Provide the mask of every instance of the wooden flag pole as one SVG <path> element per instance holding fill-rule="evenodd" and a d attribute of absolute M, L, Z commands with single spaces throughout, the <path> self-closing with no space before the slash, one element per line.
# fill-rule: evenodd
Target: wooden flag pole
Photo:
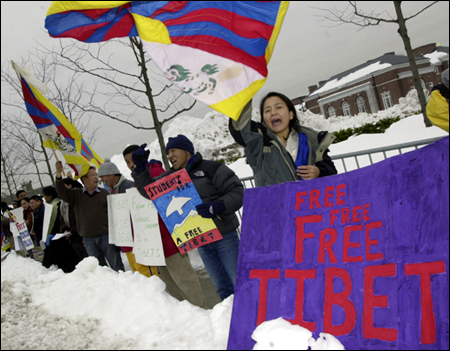
<path fill-rule="evenodd" d="M 58 163 L 59 161 L 59 160 L 56 153 L 54 148 L 52 148 L 53 153 L 57 161 Z M 62 169 L 62 173 L 65 178 L 66 175 L 64 169 Z"/>

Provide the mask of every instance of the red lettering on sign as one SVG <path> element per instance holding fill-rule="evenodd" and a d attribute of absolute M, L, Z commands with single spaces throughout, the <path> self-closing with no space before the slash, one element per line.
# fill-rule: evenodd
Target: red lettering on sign
<path fill-rule="evenodd" d="M 367 214 L 369 214 L 369 210 L 370 204 L 367 204 L 363 205 L 363 221 L 369 221 L 370 219 L 369 215 Z"/>
<path fill-rule="evenodd" d="M 356 223 L 361 221 L 360 214 L 357 212 L 361 210 L 361 205 L 359 205 L 352 208 L 352 219 L 353 223 Z"/>
<path fill-rule="evenodd" d="M 337 220 L 337 218 L 336 214 L 337 214 L 341 211 L 338 209 L 334 209 L 336 210 L 331 210 L 330 213 L 330 226 L 333 226 L 335 221 Z"/>
<path fill-rule="evenodd" d="M 300 208 L 300 205 L 306 201 L 301 197 L 307 195 L 307 194 L 306 190 L 305 192 L 297 192 L 296 197 L 296 202 L 295 209 L 297 212 Z"/>
<path fill-rule="evenodd" d="M 336 263 L 338 262 L 336 257 L 332 248 L 332 245 L 336 242 L 338 234 L 337 233 L 335 229 L 331 228 L 326 228 L 320 232 L 320 242 L 318 258 L 318 262 L 320 263 L 324 263 L 325 261 L 325 252 L 326 250 L 330 261 L 330 263 Z M 325 235 L 330 235 L 330 239 L 327 241 L 325 241 Z"/>
<path fill-rule="evenodd" d="M 345 227 L 344 231 L 343 252 L 343 262 L 362 262 L 364 257 L 360 256 L 349 256 L 348 252 L 349 248 L 358 248 L 360 247 L 360 243 L 350 242 L 350 236 L 352 231 L 361 231 L 362 229 L 362 225 L 358 225 L 354 226 L 349 226 Z"/>
<path fill-rule="evenodd" d="M 321 206 L 318 200 L 318 199 L 320 196 L 320 190 L 316 189 L 314 189 L 310 191 L 310 198 L 309 205 L 309 209 L 313 209 L 315 204 L 316 209 L 317 208 L 321 208 Z"/>
<path fill-rule="evenodd" d="M 436 326 L 431 289 L 431 280 L 430 276 L 434 274 L 445 273 L 445 265 L 444 261 L 438 261 L 434 262 L 409 264 L 405 264 L 405 275 L 420 275 L 421 305 L 421 344 L 432 344 L 436 342 Z"/>
<path fill-rule="evenodd" d="M 348 186 L 345 184 L 339 184 L 341 185 L 337 185 L 336 190 L 337 188 L 336 195 L 337 198 L 336 205 L 343 205 L 345 204 L 345 200 L 340 199 L 347 194 L 346 193 L 342 191 Z"/>
<path fill-rule="evenodd" d="M 329 192 L 332 191 L 333 191 L 335 187 L 334 186 L 330 186 L 325 188 L 325 199 L 324 203 L 325 207 L 332 207 L 334 205 L 333 202 L 330 202 L 329 199 L 333 197 L 333 194 Z"/>
<path fill-rule="evenodd" d="M 365 225 L 366 239 L 366 260 L 370 261 L 372 260 L 376 260 L 383 259 L 384 257 L 383 253 L 377 253 L 371 254 L 370 251 L 370 247 L 378 244 L 378 240 L 371 240 L 370 237 L 370 230 L 373 229 L 382 227 L 382 223 L 381 221 L 377 221 L 377 222 L 368 223 Z"/>
<path fill-rule="evenodd" d="M 322 215 L 310 215 L 312 216 L 298 217 L 296 219 L 296 224 L 297 228 L 296 233 L 296 263 L 301 263 L 303 260 L 303 241 L 308 238 L 310 239 L 314 238 L 314 233 L 305 233 L 304 225 L 307 223 L 318 223 L 322 221 L 323 217 Z"/>
<path fill-rule="evenodd" d="M 350 211 L 349 208 L 342 208 L 341 218 L 341 222 L 342 224 L 351 223 L 349 216 Z"/>
<path fill-rule="evenodd" d="M 285 272 L 285 278 L 293 278 L 297 280 L 297 286 L 295 306 L 295 318 L 292 320 L 287 320 L 293 324 L 297 324 L 315 333 L 316 326 L 314 322 L 304 321 L 303 317 L 304 295 L 304 283 L 305 279 L 314 279 L 316 275 L 316 269 L 308 270 L 297 270 L 287 269 Z"/>
<path fill-rule="evenodd" d="M 250 271 L 250 279 L 260 279 L 259 302 L 258 309 L 257 322 L 257 326 L 261 324 L 266 320 L 267 304 L 267 295 L 268 279 L 280 279 L 280 270 L 262 270 L 254 269 Z"/>
<path fill-rule="evenodd" d="M 337 336 L 347 334 L 351 332 L 355 326 L 356 322 L 356 310 L 353 302 L 348 299 L 352 289 L 352 284 L 350 276 L 345 269 L 332 267 L 325 269 L 325 285 L 324 308 L 323 319 L 324 327 L 323 325 L 324 332 Z M 345 320 L 341 325 L 335 326 L 332 323 L 332 309 L 333 305 L 341 306 L 345 312 Z M 333 282 L 335 277 L 342 279 L 344 286 L 344 290 L 339 293 L 334 293 L 334 286 Z"/>
<path fill-rule="evenodd" d="M 375 296 L 373 286 L 375 276 L 376 277 L 387 277 L 396 275 L 396 267 L 394 263 L 389 264 L 364 267 L 364 296 L 363 319 L 363 336 L 368 339 L 378 339 L 392 342 L 397 340 L 398 330 L 391 328 L 384 328 L 374 327 L 374 315 L 373 311 L 374 307 L 385 308 L 383 307 L 388 307 L 388 297 L 384 295 Z"/>

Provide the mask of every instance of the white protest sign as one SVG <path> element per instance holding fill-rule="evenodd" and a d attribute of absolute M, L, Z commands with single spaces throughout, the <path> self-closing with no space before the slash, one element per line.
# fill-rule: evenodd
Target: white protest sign
<path fill-rule="evenodd" d="M 133 224 L 135 244 L 133 250 L 137 262 L 144 265 L 151 266 L 166 266 L 158 220 L 158 213 L 152 202 L 141 195 L 140 194 L 137 189 L 133 188 L 126 191 Z"/>
<path fill-rule="evenodd" d="M 121 247 L 133 247 L 133 239 L 131 225 L 129 208 L 128 203 L 128 199 L 126 194 L 116 194 L 107 196 L 108 202 L 109 238 L 109 243 Z"/>
<path fill-rule="evenodd" d="M 18 242 L 19 244 L 19 249 L 26 250 L 34 249 L 34 245 L 32 241 L 24 219 L 23 218 L 23 208 L 18 208 L 9 212 L 13 215 L 10 223 L 11 232 L 12 231 L 15 238 L 15 243 Z M 23 244 L 22 246 L 20 243 L 19 236 Z"/>
<path fill-rule="evenodd" d="M 42 235 L 42 239 L 40 243 L 42 249 L 45 249 L 45 243 L 47 239 L 50 230 L 49 226 L 50 226 L 51 215 L 53 210 L 53 205 L 47 203 L 43 203 L 44 208 L 45 206 L 43 225 Z"/>

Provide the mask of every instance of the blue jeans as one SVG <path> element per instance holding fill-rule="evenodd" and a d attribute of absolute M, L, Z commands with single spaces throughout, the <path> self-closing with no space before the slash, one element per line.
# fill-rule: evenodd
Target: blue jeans
<path fill-rule="evenodd" d="M 239 237 L 237 231 L 235 230 L 224 235 L 222 240 L 218 241 L 199 247 L 198 251 L 217 293 L 220 297 L 223 300 L 234 293 L 234 290 L 236 281 L 237 265 L 239 250 Z"/>
<path fill-rule="evenodd" d="M 108 261 L 109 265 L 113 270 L 118 271 L 120 270 L 125 271 L 125 270 L 120 253 L 120 249 L 113 245 L 108 243 L 108 234 L 92 237 L 83 237 L 83 242 L 86 250 L 89 256 L 92 256 L 97 258 L 101 266 L 107 266 L 106 260 Z"/>

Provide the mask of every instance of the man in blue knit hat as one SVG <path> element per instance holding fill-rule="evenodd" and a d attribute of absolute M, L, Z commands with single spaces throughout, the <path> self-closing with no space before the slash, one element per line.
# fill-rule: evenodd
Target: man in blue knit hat
<path fill-rule="evenodd" d="M 132 173 L 136 186 L 142 195 L 148 197 L 144 187 L 156 180 L 184 168 L 188 173 L 203 202 L 196 208 L 199 215 L 205 218 L 211 218 L 214 222 L 222 235 L 223 239 L 197 248 L 199 253 L 218 294 L 222 300 L 233 294 L 235 285 L 239 247 L 239 237 L 237 231 L 239 222 L 235 212 L 242 208 L 243 198 L 243 186 L 240 180 L 230 168 L 220 162 L 205 160 L 199 152 L 195 153 L 193 144 L 185 135 L 180 135 L 170 138 L 166 146 L 166 153 L 173 168 L 159 177 L 152 178 L 146 168 L 145 163 L 150 152 L 145 149 L 146 143 L 133 153 L 133 160 L 135 164 L 135 168 Z"/>

